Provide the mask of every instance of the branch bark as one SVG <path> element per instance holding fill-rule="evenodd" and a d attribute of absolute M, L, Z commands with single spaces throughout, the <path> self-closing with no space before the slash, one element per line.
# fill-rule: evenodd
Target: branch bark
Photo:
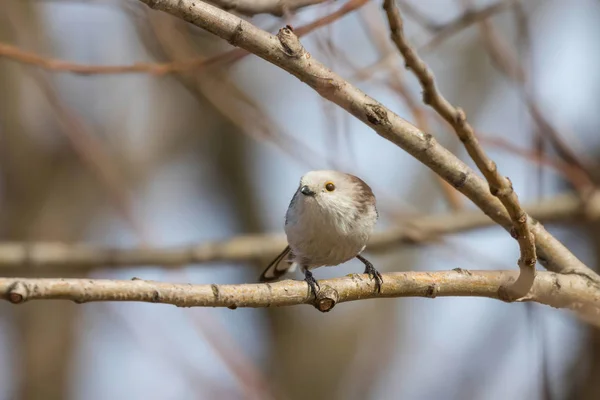
<path fill-rule="evenodd" d="M 264 261 L 275 256 L 287 244 L 284 235 L 264 234 L 257 234 L 237 237 L 220 241 L 208 242 L 202 244 L 170 248 L 139 248 L 127 249 L 105 248 L 82 244 L 70 244 L 51 242 L 8 242 L 0 243 L 0 271 L 56 269 L 77 271 L 94 268 L 124 268 L 136 266 L 146 266 L 179 267 L 183 265 L 215 262 Z M 494 225 L 494 222 L 478 210 L 467 210 L 441 215 L 430 215 L 414 218 L 400 225 L 381 232 L 376 232 L 372 237 L 367 248 L 368 252 L 379 252 L 398 248 L 405 245 L 424 244 L 435 240 L 444 235 L 458 233 Z M 596 192 L 585 204 L 576 194 L 563 194 L 526 207 L 527 212 L 534 218 L 546 222 L 560 222 L 581 220 L 592 221 L 600 219 L 600 192 Z"/>
<path fill-rule="evenodd" d="M 79 303 L 106 301 L 132 301 L 171 304 L 180 307 L 227 307 L 233 309 L 240 307 L 278 307 L 312 303 L 319 311 L 328 312 L 338 303 L 372 298 L 469 296 L 508 300 L 501 288 L 517 279 L 518 271 L 469 271 L 458 268 L 452 271 L 430 272 L 409 272 L 384 274 L 384 282 L 381 293 L 377 293 L 372 280 L 366 274 L 355 274 L 345 277 L 319 281 L 321 290 L 316 300 L 311 294 L 306 282 L 287 280 L 269 284 L 209 285 L 176 284 L 141 280 L 136 278 L 129 281 L 120 280 L 64 279 L 34 278 L 0 278 L 0 296 L 12 303 L 17 304 L 33 300 L 48 300 L 52 299 L 69 300 Z M 575 310 L 589 322 L 600 327 L 600 298 L 597 285 L 591 284 L 587 278 L 577 275 L 565 275 L 542 271 L 537 274 L 535 282 L 528 294 L 518 301 L 531 301 L 555 307 Z"/>

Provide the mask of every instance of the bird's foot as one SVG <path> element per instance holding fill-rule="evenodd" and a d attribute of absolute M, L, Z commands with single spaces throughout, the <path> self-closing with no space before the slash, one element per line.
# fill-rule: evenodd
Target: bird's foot
<path fill-rule="evenodd" d="M 377 271 L 373 265 L 367 260 L 363 257 L 362 256 L 358 256 L 361 261 L 365 264 L 365 269 L 364 273 L 369 275 L 370 279 L 371 279 L 375 280 L 376 290 L 379 293 L 381 293 L 381 285 L 383 284 L 383 280 L 382 276 L 379 271 Z"/>
<path fill-rule="evenodd" d="M 314 278 L 312 274 L 309 270 L 305 270 L 304 272 L 305 276 L 305 280 L 307 283 L 312 293 L 314 294 L 315 298 L 316 298 L 320 290 L 320 286 L 316 279 Z"/>

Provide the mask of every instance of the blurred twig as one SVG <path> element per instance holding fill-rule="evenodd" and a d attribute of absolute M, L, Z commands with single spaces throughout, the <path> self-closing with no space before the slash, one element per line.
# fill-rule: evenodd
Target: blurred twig
<path fill-rule="evenodd" d="M 227 11 L 232 11 L 247 16 L 253 16 L 259 14 L 270 14 L 280 17 L 305 7 L 322 3 L 329 0 L 210 0 L 209 2 Z"/>
<path fill-rule="evenodd" d="M 33 79 L 46 99 L 62 129 L 59 131 L 64 135 L 71 147 L 82 163 L 98 180 L 102 184 L 114 203 L 116 209 L 130 226 L 146 243 L 149 238 L 149 234 L 143 223 L 135 214 L 130 191 L 122 175 L 112 161 L 108 148 L 92 131 L 76 113 L 64 102 L 50 77 L 43 70 L 33 69 L 27 69 L 28 73 Z M 18 11 L 11 14 L 14 28 L 18 27 L 24 18 Z M 33 41 L 31 35 L 21 33 L 28 43 Z M 0 44 L 0 55 L 4 46 L 9 46 Z"/>
<path fill-rule="evenodd" d="M 47 242 L 15 243 L 8 242 L 0 243 L 0 270 L 11 269 L 39 270 L 44 268 L 71 269 L 75 270 L 106 267 L 111 268 L 155 265 L 165 267 L 177 267 L 188 264 L 197 264 L 218 261 L 262 261 L 279 253 L 286 244 L 284 235 L 257 234 L 237 237 L 225 240 L 175 248 L 150 248 L 128 249 L 104 248 L 81 244 L 68 244 Z M 399 248 L 404 245 L 425 244 L 433 241 L 443 235 L 452 234 L 494 225 L 493 221 L 476 209 L 439 215 L 429 215 L 413 218 L 398 226 L 373 234 L 366 251 L 377 252 Z M 552 222 L 582 220 L 591 221 L 600 219 L 600 193 L 596 193 L 586 203 L 574 194 L 565 194 L 543 200 L 526 208 L 529 214 L 537 220 L 544 222 Z"/>
<path fill-rule="evenodd" d="M 284 16 L 300 9 L 330 1 L 331 0 L 211 0 L 207 2 L 220 8 L 230 12 L 251 17 L 260 14 L 269 14 L 280 17 Z M 123 2 L 127 3 L 132 0 L 35 0 L 44 3 L 79 3 L 116 6 Z"/>
<path fill-rule="evenodd" d="M 493 5 L 477 10 L 466 8 L 462 16 L 438 29 L 435 24 L 422 14 L 418 18 L 413 17 L 419 24 L 435 34 L 434 38 L 424 45 L 419 47 L 419 51 L 431 51 L 454 33 L 474 24 L 478 24 L 484 42 L 485 48 L 497 69 L 523 88 L 525 103 L 530 114 L 538 129 L 538 136 L 548 141 L 557 153 L 564 161 L 577 167 L 587 176 L 589 181 L 595 182 L 597 178 L 592 172 L 596 164 L 583 155 L 575 153 L 559 132 L 550 122 L 541 110 L 528 84 L 527 74 L 518 56 L 495 29 L 490 18 L 498 12 L 507 9 L 510 5 L 515 11 L 519 30 L 522 34 L 528 29 L 527 21 L 519 1 L 513 0 L 503 0 Z M 403 2 L 403 9 L 407 3 Z M 456 30 L 452 26 L 461 28 Z"/>
<path fill-rule="evenodd" d="M 477 10 L 473 9 L 466 9 L 465 12 L 455 19 L 443 25 L 438 25 L 422 16 L 419 19 L 415 18 L 421 25 L 429 29 L 430 31 L 435 32 L 435 36 L 425 44 L 419 47 L 419 51 L 427 52 L 432 50 L 441 44 L 445 40 L 480 21 L 484 21 L 497 14 L 509 8 L 512 0 L 508 1 L 504 0 Z M 403 9 L 407 6 L 408 2 L 402 2 Z M 406 8 L 407 14 L 410 8 Z"/>
<path fill-rule="evenodd" d="M 432 132 L 426 110 L 415 98 L 407 87 L 402 73 L 389 58 L 390 62 L 385 63 L 389 70 L 389 79 L 388 86 L 401 97 L 413 116 L 414 123 L 421 131 L 429 133 Z M 361 20 L 369 33 L 368 37 L 374 44 L 382 58 L 387 54 L 391 53 L 391 47 L 387 38 L 387 33 L 383 25 L 379 13 L 376 15 L 365 15 L 370 8 L 365 7 L 359 15 L 363 17 Z M 447 182 L 442 179 L 439 175 L 434 174 L 436 182 L 438 183 L 450 208 L 454 210 L 460 210 L 463 206 L 463 202 L 464 198 Z"/>
<path fill-rule="evenodd" d="M 129 65 L 101 66 L 103 65 L 85 65 L 38 55 L 32 52 L 27 51 L 6 43 L 0 43 L 0 56 L 25 64 L 33 65 L 50 71 L 59 72 L 66 72 L 83 75 L 104 74 L 147 73 L 157 75 L 162 75 L 177 72 L 183 70 L 193 70 L 205 66 L 205 59 L 198 59 L 167 63 L 137 63 Z"/>
<path fill-rule="evenodd" d="M 216 186 L 211 191 L 220 193 L 228 204 L 232 216 L 237 222 L 240 231 L 253 233 L 261 230 L 256 197 L 247 168 L 253 153 L 248 151 L 248 141 L 243 132 L 258 139 L 269 139 L 288 151 L 291 147 L 286 140 L 290 138 L 277 136 L 275 132 L 269 130 L 271 121 L 265 113 L 253 119 L 245 115 L 254 112 L 259 113 L 263 111 L 221 71 L 215 71 L 210 74 L 194 74 L 190 71 L 180 71 L 175 76 L 189 91 L 203 108 L 207 108 L 207 100 L 214 108 L 210 115 L 218 125 L 217 129 L 202 134 L 218 137 L 218 145 L 212 148 L 207 161 L 216 166 L 214 170 Z M 249 399 L 267 399 L 274 398 L 270 381 L 264 378 L 259 368 L 245 355 L 218 319 L 212 318 L 208 313 L 196 314 L 192 313 L 188 315 L 196 330 L 202 336 L 240 384 L 243 397 Z M 201 59 L 206 46 L 198 45 L 190 33 L 189 26 L 182 21 L 162 13 L 150 13 L 146 11 L 145 26 L 152 32 L 162 54 L 172 61 L 194 58 Z M 190 280 L 184 271 L 178 272 L 185 282 Z M 297 156 L 292 150 L 291 155 Z"/>
<path fill-rule="evenodd" d="M 585 160 L 585 156 L 575 153 L 561 135 L 548 120 L 543 113 L 534 98 L 533 93 L 527 89 L 527 85 L 528 77 L 516 54 L 497 31 L 494 27 L 493 22 L 489 20 L 481 20 L 479 23 L 480 31 L 487 51 L 494 64 L 501 72 L 521 86 L 525 88 L 525 101 L 530 114 L 538 128 L 538 134 L 545 138 L 553 147 L 559 156 L 567 162 L 576 166 L 589 176 L 591 181 L 595 178 L 590 169 L 591 161 Z"/>
<path fill-rule="evenodd" d="M 531 163 L 534 163 L 541 168 L 546 166 L 551 168 L 561 175 L 581 193 L 591 187 L 594 183 L 589 180 L 589 176 L 582 172 L 580 168 L 568 163 L 561 159 L 557 160 L 549 157 L 543 153 L 533 150 L 524 149 L 519 147 L 500 137 L 485 136 L 478 132 L 478 136 L 483 144 L 489 146 L 505 150 L 511 154 L 518 156 Z"/>
<path fill-rule="evenodd" d="M 337 303 L 374 298 L 405 297 L 436 297 L 459 296 L 484 297 L 505 300 L 500 289 L 517 278 L 517 271 L 473 271 L 457 268 L 451 271 L 384 273 L 381 294 L 374 290 L 374 282 L 365 274 L 355 274 L 348 277 L 320 280 L 321 290 L 315 300 L 305 282 L 289 280 L 267 284 L 212 285 L 200 285 L 165 283 L 137 279 L 129 280 L 27 278 L 0 278 L 0 296 L 12 303 L 17 304 L 33 300 L 63 299 L 81 303 L 100 301 L 134 301 L 169 304 L 181 307 L 227 307 L 233 309 L 240 307 L 276 307 L 303 304 L 312 304 L 323 312 L 330 311 Z M 597 285 L 590 285 L 588 278 L 578 275 L 566 275 L 540 271 L 528 293 L 518 301 L 531 301 L 556 307 L 574 310 L 589 323 L 600 326 L 600 298 Z"/>
<path fill-rule="evenodd" d="M 222 71 L 216 70 L 209 74 L 196 74 L 191 71 L 178 71 L 175 75 L 196 98 L 208 100 L 217 111 L 242 133 L 258 141 L 267 141 L 275 145 L 292 158 L 306 165 L 311 165 L 311 161 L 306 154 L 317 155 L 322 159 L 329 158 L 318 154 L 317 150 L 312 149 L 291 135 L 271 117 L 261 105 L 243 91 Z M 148 16 L 149 26 L 155 35 L 163 52 L 175 63 L 187 58 L 191 59 L 202 60 L 203 56 L 198 54 L 187 34 L 178 23 L 182 22 L 167 15 L 160 15 L 155 13 Z M 240 157 L 232 157 L 230 153 L 226 159 L 234 160 L 237 165 Z M 236 196 L 232 198 L 246 198 L 247 202 L 247 196 Z M 246 178 L 238 182 L 247 182 Z M 248 214 L 254 216 L 254 213 Z"/>
<path fill-rule="evenodd" d="M 127 65 L 104 66 L 100 65 L 87 65 L 45 57 L 19 48 L 6 43 L 0 43 L 0 56 L 25 64 L 34 65 L 47 70 L 58 72 L 66 72 L 83 75 L 104 74 L 147 73 L 158 76 L 185 71 L 197 73 L 205 68 L 220 66 L 239 61 L 250 53 L 243 49 L 233 49 L 209 58 L 193 58 L 166 63 L 138 63 Z M 317 29 L 332 23 L 366 4 L 369 0 L 350 0 L 334 12 L 305 25 L 296 28 L 295 32 L 298 37 L 306 35 Z"/>
<path fill-rule="evenodd" d="M 433 74 L 407 41 L 404 34 L 402 18 L 393 0 L 384 0 L 384 8 L 387 14 L 391 32 L 391 37 L 405 60 L 407 68 L 413 71 L 419 80 L 423 89 L 423 101 L 437 111 L 454 129 L 459 138 L 463 142 L 468 153 L 487 180 L 491 193 L 499 199 L 507 210 L 513 224 L 514 236 L 518 241 L 521 253 L 518 263 L 521 272 L 519 278 L 511 288 L 517 297 L 527 292 L 533 283 L 535 276 L 535 266 L 537 258 L 535 240 L 531 227 L 532 222 L 521 207 L 518 197 L 509 179 L 500 174 L 495 163 L 489 158 L 479 143 L 471 126 L 467 120 L 464 111 L 451 105 L 437 89 Z"/>

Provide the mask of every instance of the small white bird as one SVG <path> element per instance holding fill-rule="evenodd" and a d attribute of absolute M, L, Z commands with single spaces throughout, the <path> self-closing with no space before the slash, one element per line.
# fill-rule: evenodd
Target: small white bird
<path fill-rule="evenodd" d="M 288 271 L 293 271 L 299 265 L 311 290 L 316 296 L 319 285 L 309 270 L 323 266 L 336 266 L 355 257 L 365 264 L 365 272 L 376 281 L 377 292 L 381 290 L 382 279 L 381 275 L 370 262 L 359 254 L 364 250 L 378 218 L 375 197 L 370 187 L 361 179 L 353 175 L 331 170 L 310 171 L 301 178 L 299 186 L 290 203 L 286 216 L 285 224 L 288 246 L 269 265 L 260 277 L 260 281 L 265 282 L 276 280 Z"/>

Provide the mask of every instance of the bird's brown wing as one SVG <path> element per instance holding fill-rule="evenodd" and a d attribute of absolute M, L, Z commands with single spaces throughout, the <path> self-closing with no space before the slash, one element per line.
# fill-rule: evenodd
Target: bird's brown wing
<path fill-rule="evenodd" d="M 283 275 L 291 266 L 291 262 L 288 256 L 290 254 L 291 250 L 289 246 L 287 246 L 269 265 L 264 271 L 260 277 L 260 282 L 269 282 L 277 279 Z"/>

